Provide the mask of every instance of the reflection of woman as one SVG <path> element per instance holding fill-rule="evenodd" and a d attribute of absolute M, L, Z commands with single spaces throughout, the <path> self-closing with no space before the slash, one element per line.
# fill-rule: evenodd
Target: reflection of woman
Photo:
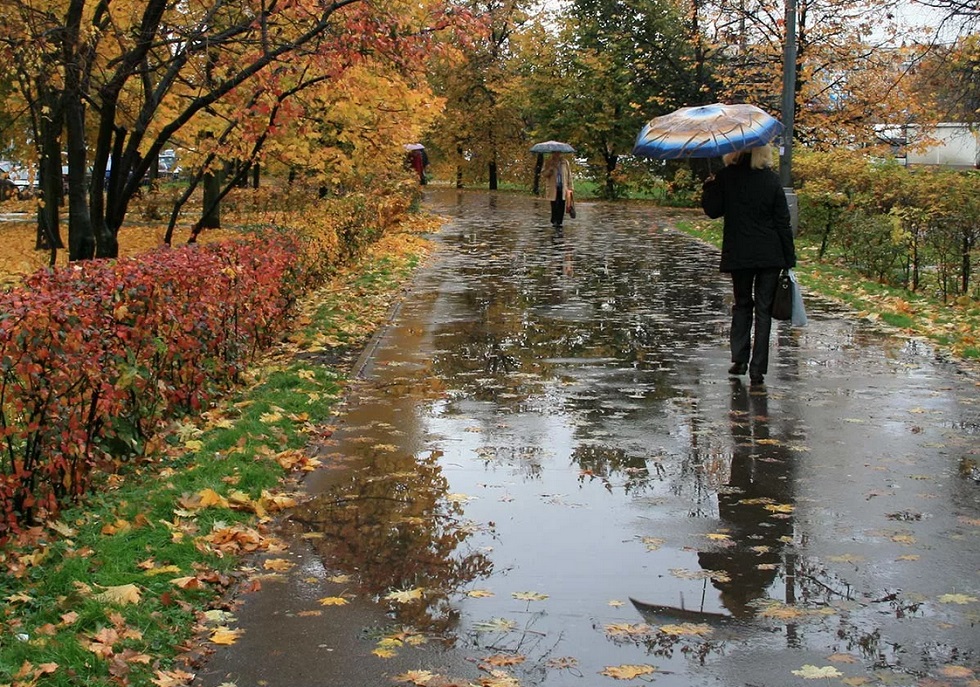
<path fill-rule="evenodd" d="M 771 437 L 768 421 L 768 400 L 765 393 L 750 393 L 740 380 L 733 380 L 730 423 L 734 446 L 727 489 L 718 495 L 719 518 L 730 537 L 730 545 L 721 549 L 699 552 L 698 557 L 701 568 L 725 573 L 725 579 L 716 579 L 713 584 L 719 589 L 722 602 L 735 618 L 753 615 L 752 601 L 764 596 L 776 577 L 781 559 L 780 552 L 787 538 L 792 535 L 793 525 L 789 514 L 779 511 L 792 500 L 792 461 L 784 445 Z"/>
<path fill-rule="evenodd" d="M 566 199 L 573 190 L 573 182 L 570 164 L 559 152 L 553 152 L 546 160 L 542 173 L 545 183 L 545 196 L 551 203 L 551 225 L 557 228 L 562 226 L 566 207 Z"/>
<path fill-rule="evenodd" d="M 767 145 L 725 156 L 725 167 L 703 184 L 702 208 L 710 218 L 724 217 L 723 241 L 720 270 L 731 274 L 734 299 L 730 337 L 731 361 L 730 375 L 742 375 L 748 370 L 752 383 L 761 383 L 768 369 L 769 343 L 772 321 L 771 312 L 780 270 L 796 266 L 796 256 L 787 201 L 778 176 L 772 169 L 771 147 Z"/>

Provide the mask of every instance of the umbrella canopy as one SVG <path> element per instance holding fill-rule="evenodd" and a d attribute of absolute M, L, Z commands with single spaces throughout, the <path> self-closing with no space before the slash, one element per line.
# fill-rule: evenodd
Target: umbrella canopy
<path fill-rule="evenodd" d="M 784 129 L 780 122 L 758 107 L 747 104 L 728 105 L 717 103 L 708 105 L 681 108 L 669 114 L 652 119 L 638 134 L 632 153 L 639 156 L 663 159 L 718 157 L 730 153 L 767 144 Z"/>
<path fill-rule="evenodd" d="M 403 146 L 406 151 L 422 150 L 424 149 L 424 145 L 417 143 L 408 143 Z"/>
<path fill-rule="evenodd" d="M 534 145 L 529 150 L 534 153 L 549 153 L 553 152 L 566 153 L 574 153 L 575 149 L 570 145 L 563 142 L 550 140 L 550 141 L 541 142 Z"/>

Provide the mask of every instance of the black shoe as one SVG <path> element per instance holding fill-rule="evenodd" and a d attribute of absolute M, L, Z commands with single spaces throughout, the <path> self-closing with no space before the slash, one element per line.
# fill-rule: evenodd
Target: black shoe
<path fill-rule="evenodd" d="M 727 372 L 731 375 L 741 375 L 745 374 L 748 368 L 747 363 L 741 362 L 734 362 Z"/>
<path fill-rule="evenodd" d="M 750 373 L 750 382 L 753 384 L 760 384 L 764 383 L 764 375 L 760 373 Z"/>

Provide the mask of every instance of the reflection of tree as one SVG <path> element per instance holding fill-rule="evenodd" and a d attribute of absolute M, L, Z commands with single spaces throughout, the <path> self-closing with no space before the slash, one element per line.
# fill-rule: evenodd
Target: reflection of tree
<path fill-rule="evenodd" d="M 578 444 L 571 456 L 580 469 L 580 481 L 600 480 L 610 492 L 617 485 L 612 482 L 614 478 L 621 478 L 624 494 L 641 493 L 651 479 L 650 469 L 645 456 L 631 454 L 621 448 L 583 444 Z M 663 475 L 663 466 L 658 462 L 652 461 L 654 468 L 661 478 Z"/>
<path fill-rule="evenodd" d="M 794 529 L 789 513 L 792 496 L 792 458 L 781 440 L 771 436 L 768 413 L 768 397 L 764 390 L 751 392 L 738 380 L 733 380 L 730 423 L 734 444 L 728 486 L 718 494 L 719 515 L 729 537 L 725 547 L 699 552 L 699 561 L 703 569 L 722 572 L 724 576 L 713 576 L 713 583 L 720 591 L 722 603 L 736 617 L 752 616 L 751 602 L 764 596 L 779 570 L 783 545 Z"/>
<path fill-rule="evenodd" d="M 488 575 L 492 567 L 491 560 L 481 553 L 462 554 L 458 551 L 473 531 L 461 518 L 463 510 L 460 504 L 446 499 L 448 485 L 438 464 L 438 455 L 415 459 L 379 452 L 364 470 L 351 470 L 349 478 L 326 489 L 314 499 L 296 510 L 293 519 L 305 524 L 320 537 L 313 542 L 329 567 L 352 574 L 368 593 L 383 597 L 388 591 L 424 588 L 423 601 L 401 604 L 393 609 L 400 622 L 422 629 L 444 630 L 456 619 L 447 599 L 451 593 L 475 579 Z"/>

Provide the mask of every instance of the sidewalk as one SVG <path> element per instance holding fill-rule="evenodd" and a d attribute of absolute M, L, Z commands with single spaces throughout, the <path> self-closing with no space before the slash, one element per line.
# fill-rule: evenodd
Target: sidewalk
<path fill-rule="evenodd" d="M 677 215 L 650 207 L 582 202 L 560 235 L 549 227 L 546 205 L 532 198 L 427 189 L 428 206 L 453 218 L 439 235 L 440 249 L 363 360 L 363 381 L 355 385 L 329 445 L 321 447 L 325 467 L 304 484 L 313 500 L 293 514 L 289 572 L 262 580 L 262 590 L 242 596 L 235 626 L 244 631 L 237 644 L 219 649 L 198 676 L 198 686 L 318 687 L 405 684 L 446 685 L 601 685 L 632 678 L 669 686 L 810 685 L 812 680 L 911 684 L 978 675 L 980 643 L 973 626 L 980 608 L 980 491 L 969 470 L 980 454 L 980 405 L 974 384 L 915 343 L 891 338 L 815 299 L 808 299 L 809 326 L 799 330 L 781 324 L 774 336 L 770 373 L 761 389 L 726 376 L 729 294 L 714 251 L 671 229 Z"/>

